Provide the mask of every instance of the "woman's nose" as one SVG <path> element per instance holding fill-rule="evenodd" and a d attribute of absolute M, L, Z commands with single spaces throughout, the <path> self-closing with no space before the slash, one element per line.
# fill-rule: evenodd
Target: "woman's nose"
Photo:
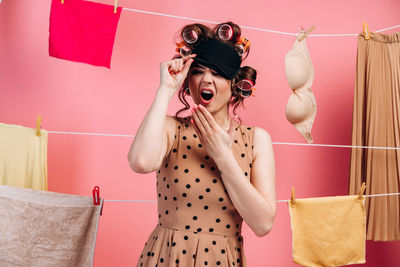
<path fill-rule="evenodd" d="M 211 71 L 207 70 L 206 72 L 205 70 L 202 81 L 204 83 L 212 83 L 212 79 L 213 75 L 212 75 Z"/>

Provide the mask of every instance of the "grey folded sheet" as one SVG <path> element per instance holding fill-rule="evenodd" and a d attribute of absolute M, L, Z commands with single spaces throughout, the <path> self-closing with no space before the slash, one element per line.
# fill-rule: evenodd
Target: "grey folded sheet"
<path fill-rule="evenodd" d="M 0 186 L 0 266 L 55 266 L 59 267 L 66 266 L 92 266 L 100 214 L 103 203 L 102 198 L 99 205 L 94 206 L 92 197 L 74 195 L 6 186 Z"/>

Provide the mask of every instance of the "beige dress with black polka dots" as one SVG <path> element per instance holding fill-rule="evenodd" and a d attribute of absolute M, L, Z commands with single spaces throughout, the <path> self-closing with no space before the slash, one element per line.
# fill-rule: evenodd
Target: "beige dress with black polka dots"
<path fill-rule="evenodd" d="M 242 219 L 232 203 L 223 183 L 220 173 L 216 165 L 203 148 L 195 131 L 188 118 L 181 122 L 177 121 L 176 134 L 171 151 L 157 172 L 158 223 L 147 240 L 138 261 L 137 266 L 181 266 L 185 267 L 214 266 L 247 266 L 243 246 L 243 238 L 241 234 Z M 253 142 L 254 128 L 242 125 L 236 129 L 233 146 L 234 155 L 244 174 L 245 178 L 250 179 L 253 155 Z"/>

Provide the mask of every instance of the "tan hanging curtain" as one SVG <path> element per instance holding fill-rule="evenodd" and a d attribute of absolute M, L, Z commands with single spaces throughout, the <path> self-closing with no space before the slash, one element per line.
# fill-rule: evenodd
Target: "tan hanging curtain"
<path fill-rule="evenodd" d="M 358 50 L 355 82 L 353 115 L 352 144 L 357 146 L 400 147 L 400 77 L 400 32 L 390 34 L 371 33 L 371 39 L 365 40 L 363 33 L 358 36 Z M 400 150 L 352 148 L 351 155 L 349 183 L 349 194 L 357 194 L 361 185 L 365 180 L 367 186 L 366 194 L 375 194 L 396 193 L 400 192 L 399 184 L 400 180 Z M 379 241 L 400 240 L 400 196 L 381 196 L 366 198 L 367 226 L 367 239 Z"/>

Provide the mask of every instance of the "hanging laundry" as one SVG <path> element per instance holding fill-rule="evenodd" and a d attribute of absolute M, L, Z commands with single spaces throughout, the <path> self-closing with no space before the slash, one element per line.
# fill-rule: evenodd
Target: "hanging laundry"
<path fill-rule="evenodd" d="M 93 205 L 93 197 L 80 196 L 6 186 L 0 186 L 0 266 L 92 266 L 99 218 L 103 202 L 102 198 L 99 205 Z"/>
<path fill-rule="evenodd" d="M 304 266 L 336 266 L 365 263 L 365 247 L 366 237 L 365 224 L 364 195 L 359 200 L 357 196 L 339 196 L 335 197 L 296 199 L 293 206 L 289 199 L 289 210 L 291 218 L 292 238 L 292 245 L 293 261 Z"/>
<path fill-rule="evenodd" d="M 285 67 L 287 80 L 289 85 L 293 92 L 293 94 L 289 97 L 286 108 L 286 116 L 288 121 L 293 124 L 299 133 L 305 138 L 308 143 L 314 143 L 311 135 L 311 131 L 314 119 L 316 115 L 317 107 L 315 98 L 311 90 L 311 86 L 314 79 L 314 70 L 308 50 L 305 38 L 309 32 L 314 28 L 312 27 L 307 33 L 304 31 L 300 31 L 294 44 L 285 57 Z"/>
<path fill-rule="evenodd" d="M 48 135 L 46 130 L 41 129 L 41 136 L 36 136 L 36 129 L 24 127 L 23 126 L 0 123 L 0 185 L 6 185 L 20 187 L 31 188 L 39 190 L 47 190 L 47 145 Z"/>
<path fill-rule="evenodd" d="M 58 58 L 91 64 L 97 66 L 102 66 L 110 68 L 110 64 L 116 31 L 122 8 L 118 6 L 116 14 L 114 11 L 114 6 L 80 0 L 65 0 L 63 5 L 59 0 L 52 0 L 50 18 L 49 55 Z"/>
<path fill-rule="evenodd" d="M 362 32 L 358 37 L 358 46 L 356 70 L 356 79 L 354 91 L 353 121 L 352 130 L 352 146 L 388 147 L 400 147 L 400 94 L 400 33 L 386 34 L 369 32 L 370 39 L 364 38 L 366 34 Z M 349 175 L 349 194 L 355 194 L 362 182 L 367 182 L 366 194 L 400 193 L 400 150 L 386 149 L 368 149 L 352 148 Z M 366 203 L 367 221 L 367 240 L 388 241 L 400 240 L 400 207 L 399 196 L 394 195 L 368 199 Z"/>

